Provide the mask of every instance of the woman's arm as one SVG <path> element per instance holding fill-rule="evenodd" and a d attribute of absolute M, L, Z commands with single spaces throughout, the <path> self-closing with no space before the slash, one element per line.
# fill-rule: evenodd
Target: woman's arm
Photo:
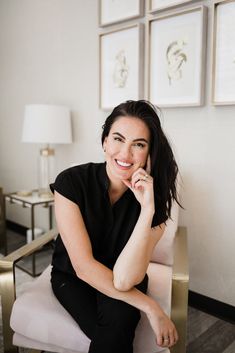
<path fill-rule="evenodd" d="M 165 226 L 164 224 L 153 228 L 151 228 L 152 221 L 155 210 L 153 183 L 153 178 L 145 172 L 147 171 L 140 167 L 132 176 L 131 181 L 123 180 L 124 184 L 129 187 L 134 194 L 141 207 L 140 215 L 133 231 L 127 243 L 118 258 L 113 269 L 114 277 L 114 284 L 117 289 L 123 291 L 128 290 L 142 281 L 144 277 L 148 267 L 152 252 L 154 248 L 164 232 Z"/>
<path fill-rule="evenodd" d="M 68 253 L 74 269 L 78 277 L 86 282 L 90 285 L 106 295 L 116 299 L 121 300 L 133 306 L 146 313 L 147 316 L 157 338 L 157 345 L 163 345 L 163 337 L 170 337 L 170 345 L 174 344 L 178 338 L 174 325 L 165 314 L 158 304 L 151 298 L 134 287 L 128 291 L 123 292 L 116 289 L 113 283 L 113 272 L 108 268 L 99 262 L 95 260 L 92 253 L 92 249 L 89 237 L 79 208 L 76 204 L 64 197 L 55 191 L 55 212 L 57 224 L 61 236 Z"/>
<path fill-rule="evenodd" d="M 164 223 L 163 225 L 152 228 L 151 229 L 151 225 L 153 216 L 151 211 L 146 208 L 141 210 L 138 220 L 132 233 L 127 243 L 118 258 L 115 264 L 113 269 L 114 283 L 115 288 L 121 291 L 125 291 L 130 289 L 142 281 L 146 273 L 150 260 L 153 250 L 155 246 L 163 234 L 165 227 Z"/>

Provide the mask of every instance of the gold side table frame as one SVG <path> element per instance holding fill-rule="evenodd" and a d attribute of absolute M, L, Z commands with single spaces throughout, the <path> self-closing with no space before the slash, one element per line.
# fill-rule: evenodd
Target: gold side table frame
<path fill-rule="evenodd" d="M 17 195 L 17 192 L 11 193 L 5 195 L 5 211 L 6 209 L 6 202 L 9 202 L 11 204 L 17 204 L 23 207 L 24 208 L 29 208 L 31 212 L 31 222 L 32 240 L 36 239 L 35 238 L 35 207 L 37 206 L 41 206 L 45 208 L 48 208 L 49 212 L 49 229 L 52 229 L 53 225 L 52 214 L 52 208 L 54 204 L 54 198 L 52 194 L 45 197 L 39 196 L 38 194 L 38 190 L 33 190 L 32 195 L 28 196 L 21 196 Z M 19 265 L 16 265 L 19 267 L 24 271 L 30 275 L 34 277 L 39 275 L 41 273 L 36 273 L 36 254 L 35 251 L 32 255 L 32 271 L 28 271 L 28 270 Z M 6 245 L 5 245 L 7 254 L 7 237 L 6 240 Z"/>

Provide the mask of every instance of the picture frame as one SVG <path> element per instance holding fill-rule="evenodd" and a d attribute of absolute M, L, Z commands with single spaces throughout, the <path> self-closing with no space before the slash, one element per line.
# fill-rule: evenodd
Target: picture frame
<path fill-rule="evenodd" d="M 147 33 L 148 38 L 147 43 L 148 47 L 147 54 L 148 55 L 147 92 L 148 99 L 154 104 L 160 107 L 199 106 L 204 103 L 204 69 L 205 65 L 207 8 L 204 6 L 199 6 L 155 17 L 149 19 Z"/>
<path fill-rule="evenodd" d="M 128 20 L 136 18 L 143 16 L 144 12 L 144 0 L 99 0 L 98 7 L 98 22 L 100 27 L 104 27 L 110 25 Z"/>
<path fill-rule="evenodd" d="M 151 14 L 152 13 L 159 11 L 162 11 L 166 9 L 169 9 L 174 8 L 180 5 L 184 5 L 189 4 L 197 0 L 148 0 L 148 10 Z"/>
<path fill-rule="evenodd" d="M 213 30 L 212 53 L 212 89 L 211 100 L 213 105 L 235 105 L 235 51 L 234 44 L 235 22 L 235 0 L 221 0 L 215 2 L 213 5 Z"/>
<path fill-rule="evenodd" d="M 136 100 L 143 98 L 143 63 L 144 59 L 143 55 L 144 35 L 143 30 L 144 32 L 143 24 L 136 24 L 99 34 L 99 107 L 103 110 L 108 110 L 112 109 L 117 105 L 124 101 L 131 99 Z"/>

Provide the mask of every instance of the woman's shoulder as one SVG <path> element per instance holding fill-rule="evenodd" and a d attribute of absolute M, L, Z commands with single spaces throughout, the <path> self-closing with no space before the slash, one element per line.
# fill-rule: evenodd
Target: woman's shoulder
<path fill-rule="evenodd" d="M 95 163 L 91 162 L 85 164 L 75 165 L 66 169 L 59 173 L 56 178 L 54 183 L 50 184 L 50 188 L 52 192 L 56 191 L 78 204 L 78 195 L 82 196 L 80 195 L 86 194 L 87 190 L 89 190 L 89 185 L 94 184 L 89 181 L 96 181 L 97 171 L 99 170 L 103 163 Z"/>

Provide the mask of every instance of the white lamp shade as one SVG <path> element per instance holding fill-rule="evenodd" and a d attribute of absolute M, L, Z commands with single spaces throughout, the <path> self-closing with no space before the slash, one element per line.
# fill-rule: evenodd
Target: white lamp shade
<path fill-rule="evenodd" d="M 27 105 L 25 108 L 24 122 L 23 125 L 22 142 L 42 143 L 53 144 L 66 144 L 72 142 L 71 119 L 70 112 L 68 108 L 63 106 L 47 105 L 38 105 L 35 104 L 31 105 Z"/>

